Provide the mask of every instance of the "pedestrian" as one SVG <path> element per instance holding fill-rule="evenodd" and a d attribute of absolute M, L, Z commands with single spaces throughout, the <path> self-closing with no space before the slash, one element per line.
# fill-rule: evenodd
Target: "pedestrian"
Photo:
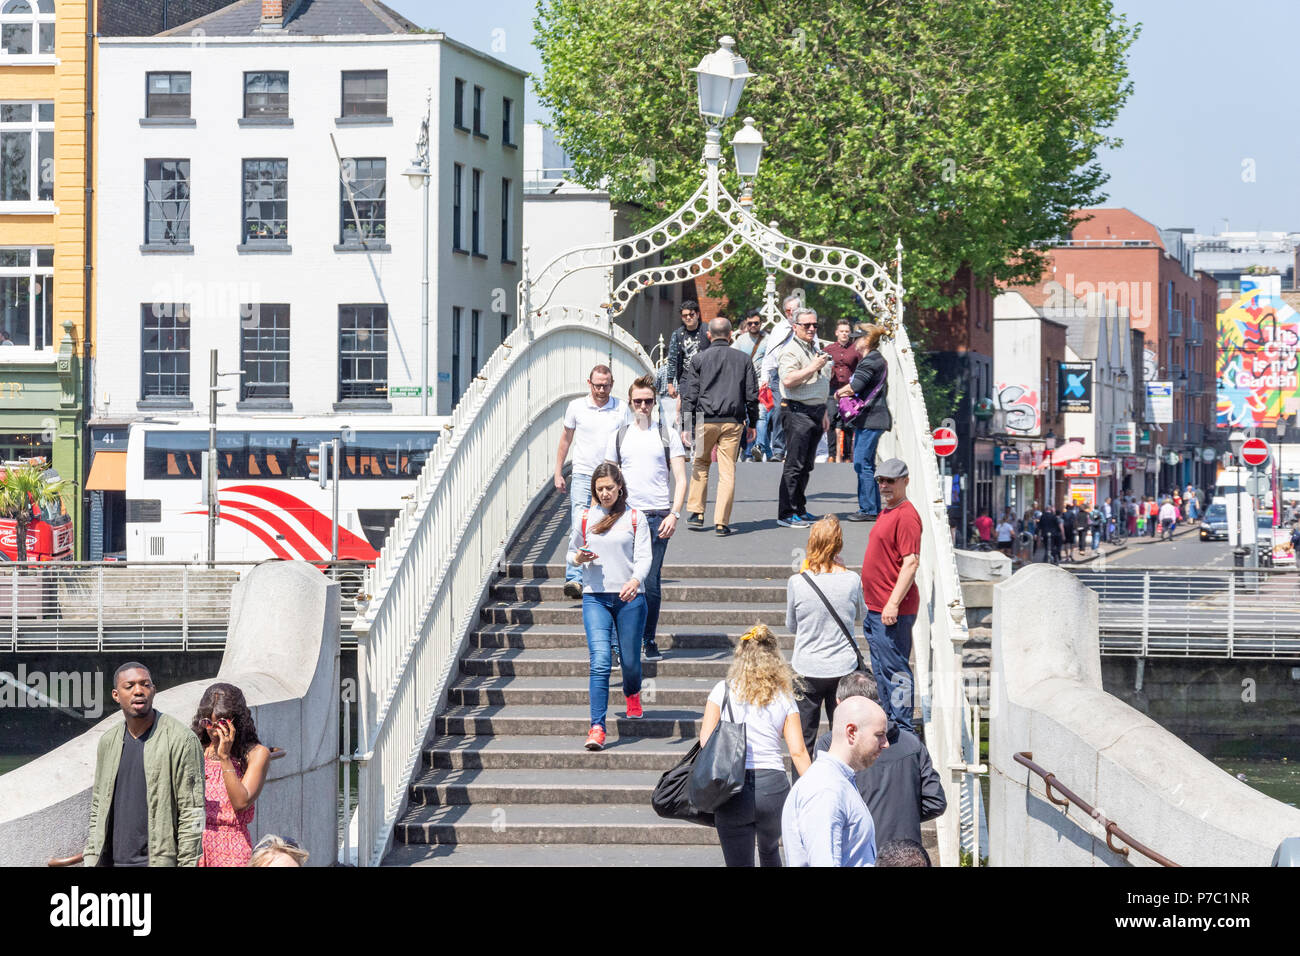
<path fill-rule="evenodd" d="M 1056 564 L 1060 561 L 1063 532 L 1060 518 L 1054 512 L 1049 504 L 1044 509 L 1042 514 L 1038 521 L 1038 529 L 1042 540 L 1044 551 L 1044 561 Z"/>
<path fill-rule="evenodd" d="M 1153 496 L 1148 496 L 1146 504 L 1146 515 L 1147 535 L 1153 537 L 1155 536 L 1157 524 L 1157 518 L 1159 510 L 1159 506 L 1156 500 Z"/>
<path fill-rule="evenodd" d="M 203 855 L 199 865 L 205 867 L 243 867 L 249 865 L 253 850 L 248 826 L 253 820 L 256 801 L 265 782 L 270 760 L 270 750 L 260 742 L 252 716 L 241 689 L 229 683 L 215 683 L 205 690 L 190 726 L 204 749 L 205 789 L 205 827 L 203 835 Z"/>
<path fill-rule="evenodd" d="M 887 722 L 887 747 L 869 768 L 856 772 L 854 783 L 871 813 L 878 845 L 898 840 L 922 841 L 921 823 L 941 816 L 948 806 L 939 773 L 935 772 L 927 747 L 915 734 L 902 729 L 892 719 Z M 857 696 L 877 703 L 877 687 L 873 675 L 862 671 L 856 671 L 839 680 L 836 691 L 837 706 Z M 814 762 L 829 749 L 832 735 L 829 731 L 816 740 L 814 747 Z"/>
<path fill-rule="evenodd" d="M 991 543 L 994 527 L 994 522 L 992 518 L 986 510 L 981 510 L 973 523 L 980 543 L 987 545 Z"/>
<path fill-rule="evenodd" d="M 786 448 L 785 431 L 780 402 L 782 391 L 780 383 L 779 361 L 782 350 L 794 341 L 794 311 L 802 306 L 802 299 L 796 295 L 787 295 L 782 302 L 783 317 L 774 324 L 764 341 L 764 354 L 760 375 L 760 382 L 767 381 L 775 404 L 769 413 L 768 441 L 770 445 L 768 460 L 784 461 Z"/>
<path fill-rule="evenodd" d="M 726 318 L 714 318 L 709 325 L 710 342 L 717 345 L 697 354 L 691 361 L 683 382 L 682 402 L 685 442 L 691 446 L 694 464 L 690 486 L 687 523 L 698 528 L 703 528 L 711 454 L 717 449 L 718 481 L 713 517 L 714 532 L 721 537 L 731 534 L 730 519 L 734 498 L 735 470 L 742 441 L 754 440 L 758 416 L 758 384 L 751 362 L 740 352 L 730 347 L 731 324 Z"/>
<path fill-rule="evenodd" d="M 930 868 L 932 864 L 929 856 L 920 842 L 911 840 L 897 840 L 880 843 L 875 866 L 879 868 L 884 867 L 897 867 Z"/>
<path fill-rule="evenodd" d="M 1006 512 L 996 529 L 996 538 L 998 550 L 1011 558 L 1016 530 L 1010 512 Z"/>
<path fill-rule="evenodd" d="M 781 811 L 790 789 L 782 750 L 788 751 L 797 774 L 803 775 L 812 763 L 804 742 L 795 696 L 795 675 L 783 656 L 777 639 L 767 626 L 759 624 L 742 635 L 725 679 L 717 683 L 709 694 L 701 724 L 700 745 L 704 746 L 722 718 L 745 725 L 746 755 L 743 789 L 715 810 L 714 819 L 727 867 L 753 867 L 756 843 L 760 867 L 780 867 Z"/>
<path fill-rule="evenodd" d="M 837 708 L 830 746 L 792 788 L 781 815 L 781 833 L 788 866 L 813 866 L 856 867 L 873 865 L 876 857 L 875 828 L 871 813 L 854 783 L 857 772 L 867 769 L 888 746 L 886 715 L 879 705 L 863 697 L 852 697 Z M 872 538 L 881 531 L 879 525 L 872 531 Z"/>
<path fill-rule="evenodd" d="M 124 722 L 108 727 L 98 742 L 84 863 L 88 867 L 197 866 L 202 855 L 205 813 L 203 751 L 197 737 L 181 721 L 153 709 L 155 690 L 148 667 L 134 661 L 122 664 L 114 673 L 112 696 L 124 715 Z"/>
<path fill-rule="evenodd" d="M 1076 538 L 1075 511 L 1073 502 L 1063 510 L 1060 516 L 1061 522 L 1062 541 L 1064 548 L 1064 560 L 1073 560 L 1073 552 Z"/>
<path fill-rule="evenodd" d="M 869 538 L 862 566 L 862 585 L 867 612 L 864 626 L 881 702 L 891 717 L 903 728 L 913 731 L 913 676 L 908 660 L 912 644 L 912 629 L 919 607 L 919 594 L 915 581 L 919 558 L 922 527 L 920 515 L 905 495 L 910 478 L 907 466 L 901 459 L 891 458 L 882 463 L 877 473 L 884 508 Z"/>
<path fill-rule="evenodd" d="M 646 611 L 642 643 L 644 659 L 648 661 L 663 660 L 657 641 L 657 626 L 661 605 L 661 574 L 667 548 L 679 522 L 687 487 L 684 447 L 680 436 L 660 414 L 657 421 L 652 420 L 655 396 L 653 379 L 648 375 L 634 380 L 629 390 L 629 404 L 633 420 L 623 425 L 611 436 L 606 449 L 605 460 L 618 466 L 628 485 L 628 505 L 646 519 L 651 549 L 651 564 L 644 583 Z M 621 667 L 621 654 L 615 645 L 614 662 Z"/>
<path fill-rule="evenodd" d="M 858 621 L 866 615 L 860 577 L 846 569 L 841 560 L 843 542 L 840 524 L 835 515 L 827 515 L 812 525 L 807 546 L 806 570 L 790 576 L 787 585 L 786 627 L 796 634 L 791 662 L 802 686 L 802 693 L 796 698 L 806 746 L 810 752 L 816 740 L 821 710 L 825 709 L 828 724 L 833 724 L 837 688 L 840 678 L 858 668 L 861 657 L 852 637 Z"/>
<path fill-rule="evenodd" d="M 816 342 L 817 314 L 813 309 L 798 309 L 794 318 L 795 337 L 781 352 L 779 362 L 782 420 L 786 438 L 786 452 L 778 498 L 778 525 L 807 529 L 816 519 L 806 508 L 806 488 L 813 469 L 818 444 L 825 427 L 825 408 L 828 397 L 831 359 L 829 353 L 819 349 Z"/>
<path fill-rule="evenodd" d="M 603 462 L 609 438 L 625 421 L 626 408 L 612 393 L 614 378 L 609 366 L 598 365 L 593 367 L 588 377 L 589 395 L 572 400 L 568 405 L 563 420 L 563 430 L 558 446 L 553 479 L 554 487 L 563 494 L 566 490 L 566 481 L 562 474 L 563 465 L 572 446 L 573 464 L 568 489 L 570 495 L 571 531 L 576 527 L 579 513 L 591 503 L 590 492 L 594 470 Z M 566 562 L 564 596 L 573 599 L 582 598 L 581 572 L 576 565 Z"/>
<path fill-rule="evenodd" d="M 1167 539 L 1172 541 L 1174 528 L 1177 518 L 1177 509 L 1172 500 L 1166 498 L 1160 508 L 1159 517 L 1161 536 L 1162 541 Z"/>
<path fill-rule="evenodd" d="M 1099 546 L 1103 532 L 1106 527 L 1106 519 L 1102 511 L 1095 507 L 1089 512 L 1089 524 L 1091 536 L 1091 548 L 1094 553 L 1098 551 Z"/>
<path fill-rule="evenodd" d="M 857 417 L 847 424 L 853 426 L 853 459 L 857 480 L 858 511 L 846 515 L 849 521 L 874 521 L 880 513 L 880 499 L 875 480 L 875 459 L 880 437 L 892 428 L 892 417 L 888 406 L 887 363 L 877 348 L 886 330 L 879 325 L 867 324 L 853 344 L 859 359 L 849 383 L 835 391 L 836 400 L 855 395 L 865 403 Z"/>
<path fill-rule="evenodd" d="M 567 559 L 581 568 L 583 575 L 583 623 L 589 650 L 590 729 L 584 746 L 589 750 L 600 751 L 605 743 L 612 645 L 616 640 L 621 650 L 623 690 L 626 701 L 626 715 L 630 720 L 644 717 L 639 695 L 642 681 L 640 653 L 646 614 L 644 583 L 650 571 L 651 551 L 648 522 L 627 504 L 627 486 L 619 467 L 605 461 L 594 470 L 591 482 L 592 505 L 584 510 L 571 533 Z"/>
<path fill-rule="evenodd" d="M 763 337 L 761 332 L 762 314 L 760 310 L 755 308 L 747 311 L 741 321 L 741 333 L 735 337 L 732 347 L 742 352 L 752 364 L 757 381 L 761 383 L 760 379 L 762 362 L 765 355 Z M 759 417 L 755 438 L 744 443 L 741 452 L 742 459 L 761 460 L 761 448 L 765 439 L 763 422 L 766 409 L 759 405 Z"/>
<path fill-rule="evenodd" d="M 1091 538 L 1091 529 L 1090 510 L 1086 505 L 1081 507 L 1076 503 L 1073 507 L 1075 518 L 1075 523 L 1078 549 L 1081 554 L 1087 551 Z"/>
<path fill-rule="evenodd" d="M 265 835 L 253 849 L 249 866 L 254 867 L 303 867 L 310 855 L 294 841 L 274 835 Z"/>
<path fill-rule="evenodd" d="M 853 344 L 853 325 L 848 319 L 840 319 L 835 326 L 835 341 L 827 345 L 826 349 L 832 356 L 832 368 L 830 388 L 831 395 L 827 403 L 828 439 L 828 461 L 833 462 L 852 461 L 853 428 L 842 420 L 838 406 L 838 392 L 849 385 L 861 356 Z"/>
<path fill-rule="evenodd" d="M 667 363 L 669 370 L 668 394 L 672 399 L 680 396 L 681 380 L 691 359 L 701 350 L 707 348 L 708 342 L 707 336 L 701 322 L 701 315 L 698 302 L 694 300 L 685 300 L 680 307 L 681 325 L 673 331 L 669 342 Z M 684 428 L 679 421 L 678 429 Z"/>
<path fill-rule="evenodd" d="M 1101 540 L 1105 541 L 1109 541 L 1114 529 L 1114 512 L 1112 502 L 1112 498 L 1108 496 L 1105 500 L 1101 508 L 1102 514 L 1102 535 Z"/>

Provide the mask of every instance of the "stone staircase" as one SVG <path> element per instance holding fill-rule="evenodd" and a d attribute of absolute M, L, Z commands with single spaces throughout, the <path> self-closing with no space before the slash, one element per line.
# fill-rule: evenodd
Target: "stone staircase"
<path fill-rule="evenodd" d="M 612 672 L 606 749 L 593 754 L 582 747 L 589 724 L 587 697 L 588 659 L 580 602 L 562 596 L 563 564 L 555 559 L 555 544 L 530 550 L 527 542 L 556 537 L 564 509 L 543 509 L 489 593 L 462 657 L 446 708 L 436 718 L 385 865 L 722 865 L 714 829 L 657 817 L 649 800 L 660 775 L 687 752 L 696 738 L 708 691 L 727 673 L 735 640 L 757 621 L 774 628 L 788 657 L 794 638 L 784 627 L 786 565 L 666 565 L 659 635 L 664 661 L 643 663 L 644 720 L 625 719 L 620 671 Z M 690 557 L 689 532 L 682 531 L 667 552 Z M 926 825 L 926 843 L 933 850 L 933 826 Z"/>

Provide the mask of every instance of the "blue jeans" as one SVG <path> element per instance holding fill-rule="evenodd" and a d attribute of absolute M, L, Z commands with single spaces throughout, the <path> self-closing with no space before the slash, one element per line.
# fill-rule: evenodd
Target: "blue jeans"
<path fill-rule="evenodd" d="M 583 593 L 583 620 L 589 651 L 589 687 L 591 724 L 605 728 L 608 705 L 612 641 L 618 639 L 622 661 L 623 692 L 625 696 L 639 693 L 641 688 L 641 640 L 646 612 L 645 595 L 638 594 L 631 602 L 622 602 L 617 593 Z"/>
<path fill-rule="evenodd" d="M 575 472 L 570 476 L 569 487 L 571 514 L 571 529 L 580 525 L 582 518 L 582 511 L 589 506 L 591 499 L 591 474 L 583 474 Z M 566 562 L 565 573 L 565 581 L 582 581 L 581 567 Z"/>
<path fill-rule="evenodd" d="M 655 640 L 661 604 L 661 572 L 670 539 L 660 539 L 659 534 L 660 527 L 669 512 L 656 510 L 642 512 L 647 521 L 647 528 L 650 535 L 652 558 L 650 570 L 644 583 L 644 595 L 646 611 L 643 633 L 643 643 L 649 643 Z"/>
<path fill-rule="evenodd" d="M 857 490 L 858 506 L 861 512 L 874 515 L 880 513 L 880 500 L 879 491 L 875 481 L 875 462 L 878 443 L 883 432 L 879 430 L 860 428 L 854 430 L 853 453 L 854 468 L 858 478 L 858 486 Z"/>
<path fill-rule="evenodd" d="M 864 623 L 864 635 L 869 647 L 881 705 L 900 727 L 913 732 L 913 695 L 914 679 L 908 660 L 912 644 L 912 628 L 917 615 L 899 615 L 895 625 L 885 625 L 879 612 L 868 610 Z"/>
<path fill-rule="evenodd" d="M 770 457 L 784 457 L 786 448 L 784 426 L 780 409 L 781 396 L 778 371 L 774 369 L 769 373 L 768 382 L 775 404 L 769 415 L 768 439 L 771 453 Z"/>
<path fill-rule="evenodd" d="M 762 451 L 765 458 L 772 458 L 769 440 L 770 423 L 774 412 L 760 406 L 760 412 L 756 430 L 756 445 Z"/>

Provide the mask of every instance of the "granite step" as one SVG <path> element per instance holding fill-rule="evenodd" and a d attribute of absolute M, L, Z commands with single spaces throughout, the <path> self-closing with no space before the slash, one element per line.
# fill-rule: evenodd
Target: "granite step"
<path fill-rule="evenodd" d="M 785 603 L 787 588 L 785 578 L 779 581 L 715 578 L 676 580 L 663 578 L 661 582 L 662 600 L 666 602 L 721 603 Z M 529 577 L 507 577 L 499 579 L 490 586 L 489 599 L 494 602 L 562 602 L 581 606 L 581 599 L 567 598 L 563 592 L 564 582 L 560 579 Z"/>
<path fill-rule="evenodd" d="M 565 736 L 584 740 L 591 725 L 589 707 L 584 704 L 574 704 L 449 707 L 435 719 L 436 734 L 473 736 L 492 735 L 534 735 Z M 645 718 L 627 719 L 622 709 L 611 709 L 606 716 L 606 731 L 609 739 L 635 737 L 678 738 L 698 736 L 703 708 L 679 709 L 654 706 L 646 709 Z"/>
<path fill-rule="evenodd" d="M 463 677 L 450 689 L 449 704 L 467 707 L 476 707 L 488 705 L 509 706 L 527 704 L 586 704 L 589 699 L 588 679 L 584 676 L 560 677 L 497 677 Z M 654 677 L 643 680 L 641 699 L 645 707 L 655 706 L 688 708 L 702 708 L 709 693 L 716 684 L 716 679 L 708 677 Z M 620 682 L 612 681 L 609 699 L 611 709 L 625 707 L 625 699 Z"/>
<path fill-rule="evenodd" d="M 652 792 L 661 775 L 659 770 L 634 770 L 612 771 L 601 768 L 587 768 L 579 770 L 473 770 L 432 769 L 426 772 L 410 786 L 411 804 L 423 806 L 487 804 L 649 804 Z"/>
<path fill-rule="evenodd" d="M 482 649 L 509 648 L 531 649 L 587 647 L 585 629 L 580 625 L 547 624 L 543 625 L 512 624 L 489 624 L 470 633 L 469 647 Z M 749 626 L 744 623 L 711 629 L 706 626 L 677 625 L 661 626 L 657 629 L 657 644 L 662 651 L 690 649 L 734 649 Z M 771 626 L 788 658 L 794 644 L 794 635 L 783 627 Z"/>
<path fill-rule="evenodd" d="M 716 604 L 673 602 L 665 601 L 661 606 L 659 625 L 689 625 L 713 627 L 730 624 L 742 624 L 745 628 L 761 622 L 771 626 L 784 626 L 786 619 L 786 605 L 783 599 L 780 603 L 768 602 L 721 607 Z M 505 602 L 489 601 L 481 608 L 480 619 L 486 623 L 550 624 L 582 624 L 582 606 L 579 600 L 567 605 L 556 602 Z"/>
<path fill-rule="evenodd" d="M 747 564 L 743 562 L 726 564 L 672 563 L 673 546 L 670 542 L 667 562 L 663 566 L 661 574 L 665 580 L 682 581 L 701 579 L 767 580 L 784 582 L 799 569 L 789 561 L 783 563 Z M 551 562 L 533 563 L 513 561 L 506 561 L 501 564 L 499 570 L 503 577 L 516 578 L 558 579 L 562 582 L 565 572 L 564 562 Z M 792 548 L 803 547 L 804 543 L 792 537 Z M 860 564 L 849 569 L 860 572 Z"/>
<path fill-rule="evenodd" d="M 460 660 L 460 673 L 465 676 L 513 676 L 530 677 L 553 676 L 586 676 L 589 672 L 589 655 L 586 647 L 543 648 L 517 648 L 475 649 L 466 653 Z M 642 679 L 661 677 L 711 677 L 716 680 L 724 677 L 732 661 L 733 653 L 730 648 L 700 648 L 675 650 L 660 662 L 642 661 Z M 613 671 L 612 679 L 621 680 L 620 671 Z"/>
<path fill-rule="evenodd" d="M 687 753 L 695 741 L 689 737 L 610 737 L 603 751 L 591 752 L 583 748 L 586 730 L 571 739 L 552 735 L 435 736 L 423 750 L 424 766 L 435 769 L 452 769 L 585 770 L 595 768 L 603 771 L 652 770 L 660 773 L 676 765 Z"/>
<path fill-rule="evenodd" d="M 664 819 L 657 816 L 647 802 L 643 805 L 617 804 L 545 804 L 498 806 L 465 805 L 409 808 L 395 826 L 395 840 L 400 843 L 477 844 L 633 844 L 656 845 L 714 845 L 718 843 L 715 829 L 701 825 Z"/>
<path fill-rule="evenodd" d="M 617 868 L 668 867 L 722 867 L 724 863 L 720 847 L 712 845 L 665 845 L 555 844 L 521 845 L 467 844 L 456 845 L 435 844 L 397 844 L 385 858 L 383 866 L 546 867 L 594 867 Z"/>

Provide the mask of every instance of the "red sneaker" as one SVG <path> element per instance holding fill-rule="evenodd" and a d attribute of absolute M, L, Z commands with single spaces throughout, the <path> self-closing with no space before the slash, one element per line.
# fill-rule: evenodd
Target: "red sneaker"
<path fill-rule="evenodd" d="M 630 719 L 640 719 L 644 716 L 639 693 L 626 696 L 626 716 Z"/>
<path fill-rule="evenodd" d="M 598 725 L 592 725 L 589 731 L 585 744 L 585 748 L 590 751 L 598 751 L 602 750 L 606 737 L 605 730 Z"/>

